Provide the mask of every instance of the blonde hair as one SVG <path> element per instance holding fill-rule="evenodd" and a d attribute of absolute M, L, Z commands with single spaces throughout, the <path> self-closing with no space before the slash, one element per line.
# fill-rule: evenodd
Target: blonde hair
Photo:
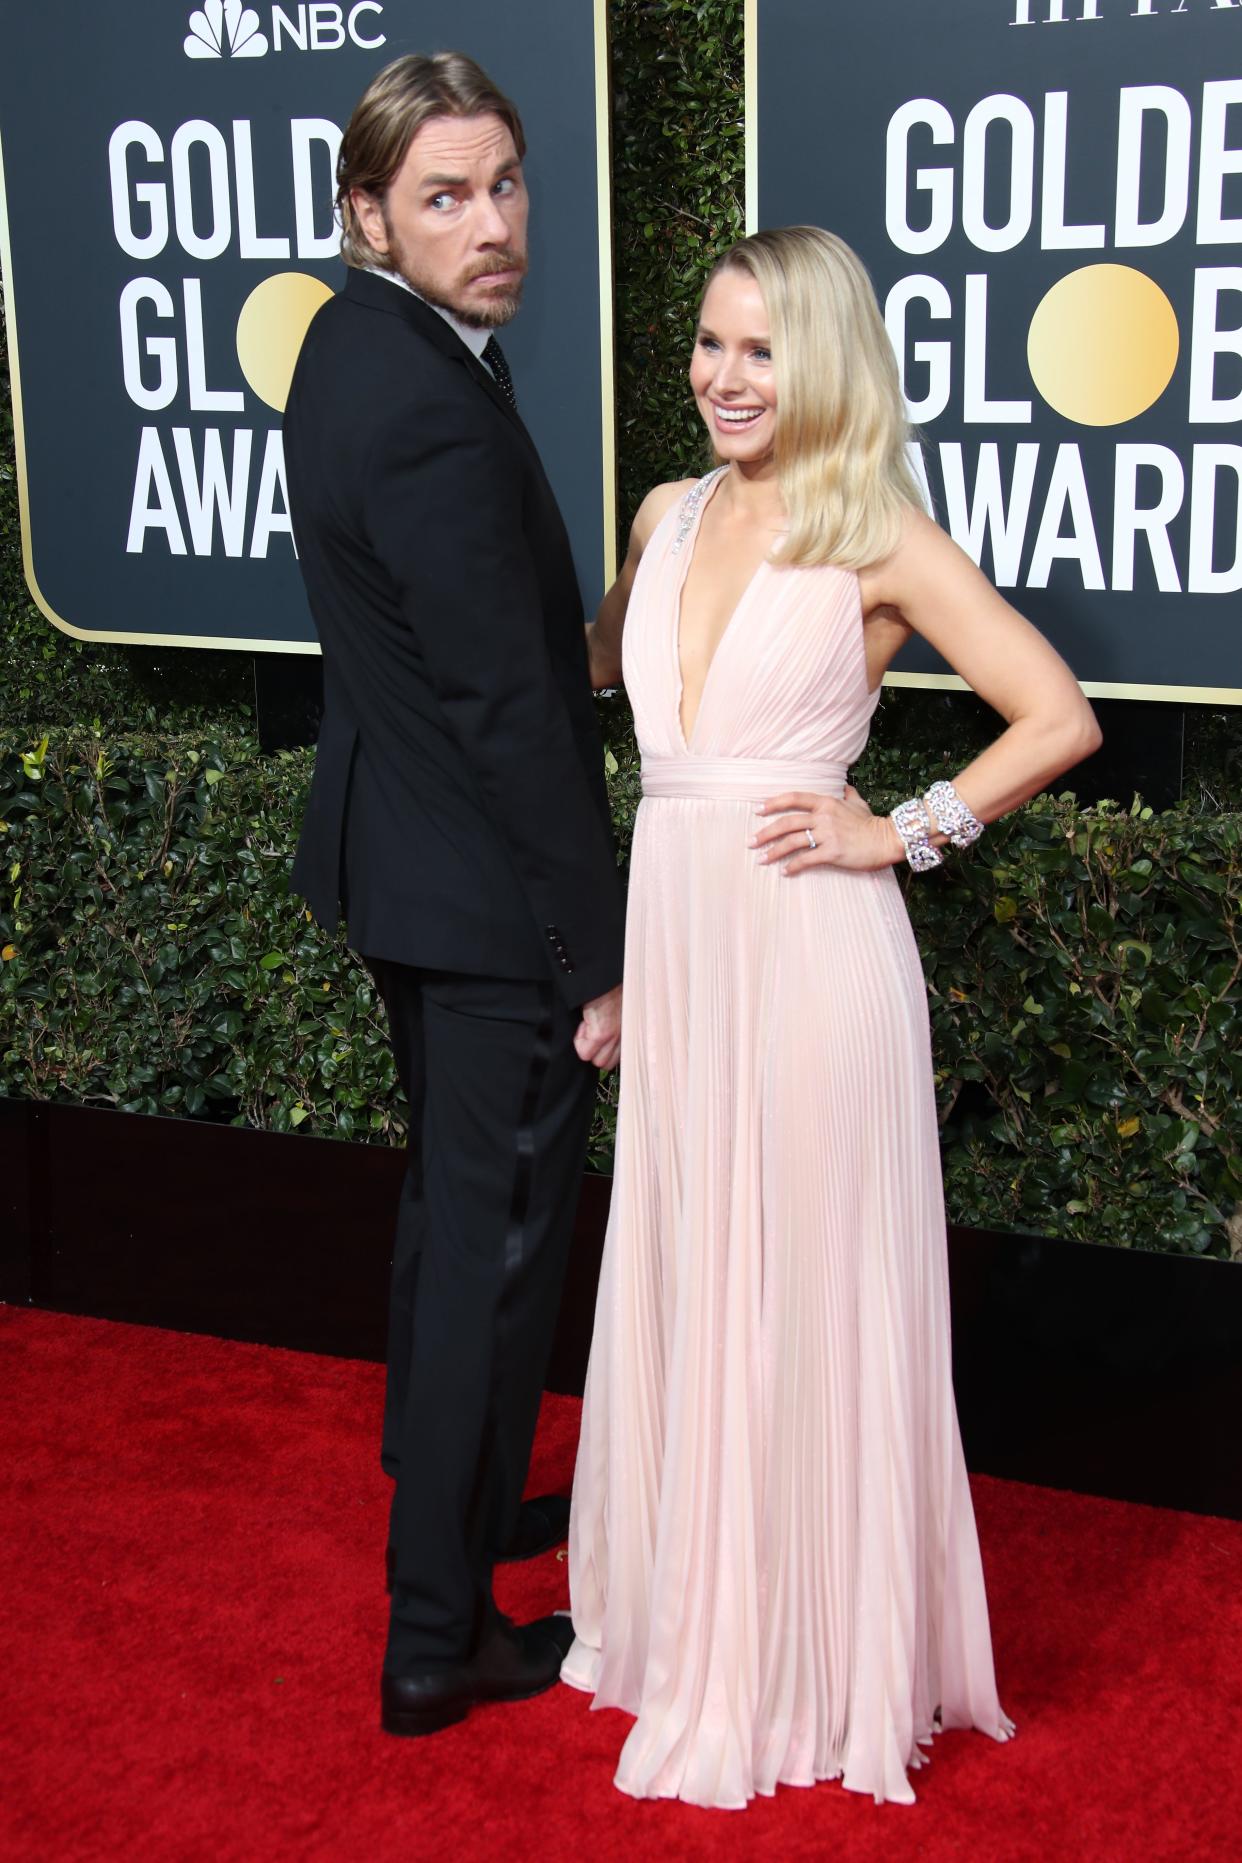
<path fill-rule="evenodd" d="M 392 261 L 370 246 L 349 197 L 356 188 L 382 202 L 417 132 L 433 117 L 467 117 L 494 112 L 511 132 L 519 159 L 525 155 L 525 139 L 518 110 L 474 61 L 463 53 L 445 52 L 432 55 L 412 54 L 396 59 L 376 75 L 355 107 L 343 136 L 338 157 L 336 206 L 342 227 L 341 256 L 346 264 L 360 269 L 388 266 Z"/>
<path fill-rule="evenodd" d="M 791 565 L 833 564 L 857 569 L 879 561 L 898 544 L 904 511 L 923 502 L 905 450 L 910 434 L 896 362 L 868 274 L 855 252 L 840 238 L 818 227 L 797 226 L 761 231 L 738 242 L 719 259 L 707 283 L 729 268 L 748 273 L 759 287 L 768 313 L 777 393 L 775 460 L 790 531 L 775 560 Z"/>

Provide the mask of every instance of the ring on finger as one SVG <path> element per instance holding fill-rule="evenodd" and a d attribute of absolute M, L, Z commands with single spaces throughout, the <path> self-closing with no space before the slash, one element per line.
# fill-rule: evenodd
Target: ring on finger
<path fill-rule="evenodd" d="M 810 848 L 813 850 L 817 849 L 817 842 L 810 827 L 809 826 L 804 829 Z"/>

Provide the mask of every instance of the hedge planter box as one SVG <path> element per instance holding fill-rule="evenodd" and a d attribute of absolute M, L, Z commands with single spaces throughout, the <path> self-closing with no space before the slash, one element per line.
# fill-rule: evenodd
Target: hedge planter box
<path fill-rule="evenodd" d="M 403 1163 L 394 1149 L 54 1104 L 0 1100 L 0 1300 L 347 1356 L 382 1358 L 391 1231 Z M 978 1230 L 950 1231 L 955 1379 L 967 1459 L 972 1470 L 1105 1495 L 1242 1518 L 1242 1466 L 1236 1452 L 1235 1419 L 1242 1411 L 1242 1269 L 1233 1264 Z M 585 1371 L 611 1180 L 586 1176 L 549 1378 L 552 1390 L 580 1392 Z"/>
<path fill-rule="evenodd" d="M 927 981 L 947 1205 L 953 1221 L 971 1228 L 1013 1227 L 1123 1248 L 1139 1233 L 1148 1248 L 1228 1259 L 1242 1223 L 1242 915 L 1242 815 L 1097 807 L 1042 796 L 993 827 L 968 857 L 905 884 Z M 0 732 L 0 985 L 0 1095 L 147 1115 L 202 1118 L 273 1132 L 391 1144 L 403 1137 L 405 1114 L 374 983 L 340 936 L 325 936 L 287 885 L 311 765 L 307 751 L 264 757 L 253 741 L 133 738 L 106 744 L 75 732 L 29 746 Z M 609 702 L 599 713 L 609 739 L 607 778 L 619 856 L 627 858 L 640 791 L 639 759 L 624 706 Z M 912 768 L 910 749 L 873 742 L 855 777 L 877 809 L 953 770 L 943 750 Z M 603 1083 L 597 1108 L 590 1167 L 611 1168 L 615 1084 Z"/>

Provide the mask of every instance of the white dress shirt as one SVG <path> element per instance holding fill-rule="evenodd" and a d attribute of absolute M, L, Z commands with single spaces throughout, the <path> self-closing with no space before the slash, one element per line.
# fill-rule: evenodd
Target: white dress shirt
<path fill-rule="evenodd" d="M 475 357 L 487 366 L 483 354 L 492 332 L 486 329 L 479 329 L 462 322 L 451 312 L 438 305 L 428 304 L 430 308 L 443 318 Z M 373 274 L 392 282 L 427 303 L 426 299 L 400 274 L 383 268 L 371 267 Z"/>

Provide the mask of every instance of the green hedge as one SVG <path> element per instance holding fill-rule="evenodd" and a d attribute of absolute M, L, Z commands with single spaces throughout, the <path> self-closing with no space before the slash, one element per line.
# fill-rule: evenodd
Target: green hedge
<path fill-rule="evenodd" d="M 1071 800 L 1044 799 L 997 826 L 969 857 L 906 888 L 929 979 L 949 1210 L 958 1222 L 1227 1256 L 1242 1194 L 1242 958 L 1238 902 L 1242 818 L 1075 808 Z M 369 979 L 338 939 L 325 938 L 286 889 L 291 846 L 311 764 L 308 751 L 263 758 L 251 740 L 62 738 L 45 745 L 0 744 L 0 853 L 7 881 L 0 906 L 0 1092 L 397 1143 L 405 1118 Z M 624 854 L 639 793 L 633 741 L 622 739 L 609 755 L 614 818 Z M 881 805 L 907 785 L 911 767 L 876 754 L 857 773 Z M 594 1163 L 609 1162 L 613 1086 L 602 1097 L 593 1140 Z"/>
<path fill-rule="evenodd" d="M 10 427 L 0 426 L 0 835 L 0 1092 L 399 1143 L 404 1117 L 372 990 L 350 954 L 312 927 L 283 884 L 311 762 L 307 752 L 263 758 L 253 740 L 252 665 L 244 656 L 80 644 L 51 629 L 28 600 L 21 569 Z M 948 1202 L 955 1220 L 1151 1248 L 1242 1255 L 1238 1040 L 1238 798 L 1242 737 L 1236 713 L 1187 713 L 1187 804 L 1164 815 L 1043 800 L 993 829 L 971 856 L 907 889 L 929 979 Z M 612 0 L 619 419 L 623 519 L 654 482 L 698 470 L 705 452 L 684 380 L 701 279 L 715 254 L 742 231 L 743 113 L 742 0 Z M 886 693 L 857 782 L 878 808 L 964 760 L 996 729 L 990 713 L 968 694 Z M 639 789 L 628 709 L 620 697 L 601 704 L 617 833 L 624 854 Z M 597 1166 L 609 1159 L 616 1079 L 604 1085 L 591 1149 Z"/>
<path fill-rule="evenodd" d="M 613 58 L 613 208 L 617 303 L 620 490 L 626 524 L 653 484 L 701 472 L 710 461 L 705 435 L 686 384 L 686 369 L 705 272 L 716 256 L 745 232 L 744 171 L 744 74 L 741 0 L 613 0 L 611 15 Z"/>

